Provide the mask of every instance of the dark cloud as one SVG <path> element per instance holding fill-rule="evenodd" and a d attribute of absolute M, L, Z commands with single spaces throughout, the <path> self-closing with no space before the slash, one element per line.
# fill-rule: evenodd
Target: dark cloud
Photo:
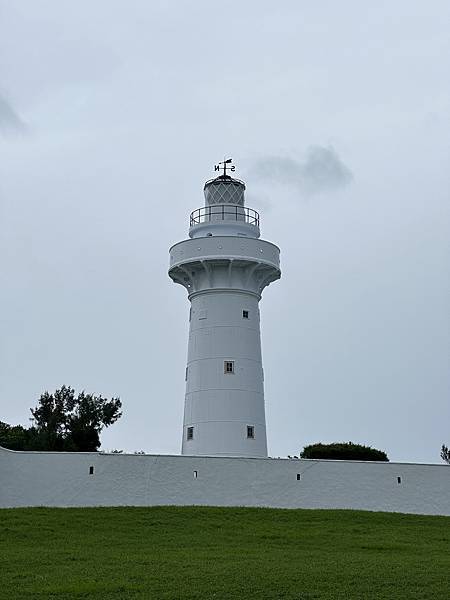
<path fill-rule="evenodd" d="M 26 129 L 26 126 L 11 104 L 5 97 L 6 96 L 0 94 L 0 133 L 5 135 L 10 134 L 14 134 L 25 133 Z"/>
<path fill-rule="evenodd" d="M 332 147 L 325 147 L 316 145 L 308 148 L 304 159 L 300 161 L 289 157 L 270 156 L 259 159 L 252 168 L 249 175 L 252 178 L 295 187 L 303 194 L 310 195 L 317 193 L 331 191 L 344 187 L 352 181 L 353 177 L 352 173 Z"/>

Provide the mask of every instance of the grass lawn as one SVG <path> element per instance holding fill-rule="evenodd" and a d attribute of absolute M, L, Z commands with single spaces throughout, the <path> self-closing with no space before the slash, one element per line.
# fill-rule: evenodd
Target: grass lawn
<path fill-rule="evenodd" d="M 249 508 L 155 507 L 154 508 L 0 509 L 0 598 L 9 599 L 141 599 L 293 599 L 450 599 L 450 517 L 433 517 L 352 511 L 255 509 Z"/>

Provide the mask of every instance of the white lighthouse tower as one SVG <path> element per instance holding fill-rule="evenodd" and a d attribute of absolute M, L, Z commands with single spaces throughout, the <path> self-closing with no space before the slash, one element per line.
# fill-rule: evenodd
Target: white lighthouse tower
<path fill-rule="evenodd" d="M 260 240 L 260 226 L 258 212 L 244 206 L 245 183 L 227 175 L 227 169 L 235 171 L 230 159 L 221 163 L 224 173 L 204 185 L 205 206 L 192 212 L 190 218 L 189 239 L 175 244 L 170 250 L 169 276 L 187 289 L 191 304 L 182 449 L 183 455 L 267 457 L 267 451 L 262 359 L 261 354 L 259 302 L 263 288 L 280 277 L 279 248 L 270 242 Z"/>

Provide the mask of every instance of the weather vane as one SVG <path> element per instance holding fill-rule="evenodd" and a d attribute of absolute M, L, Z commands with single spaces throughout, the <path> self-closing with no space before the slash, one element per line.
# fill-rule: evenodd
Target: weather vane
<path fill-rule="evenodd" d="M 215 171 L 220 171 L 221 168 L 223 168 L 223 176 L 226 177 L 227 175 L 227 164 L 228 166 L 229 164 L 228 169 L 232 172 L 236 171 L 235 170 L 235 165 L 231 165 L 231 162 L 232 164 L 232 158 L 230 158 L 223 161 L 224 162 L 219 162 L 214 168 Z"/>

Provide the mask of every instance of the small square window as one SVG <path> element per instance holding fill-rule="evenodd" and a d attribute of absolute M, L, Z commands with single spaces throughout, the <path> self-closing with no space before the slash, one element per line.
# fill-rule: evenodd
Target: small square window
<path fill-rule="evenodd" d="M 300 481 L 301 479 L 301 474 L 299 473 L 298 472 L 296 477 L 297 481 Z"/>
<path fill-rule="evenodd" d="M 247 438 L 254 439 L 255 435 L 254 434 L 254 426 L 247 426 Z"/>
<path fill-rule="evenodd" d="M 243 314 L 242 315 L 244 319 L 249 319 L 249 311 L 247 310 L 243 310 Z"/>
<path fill-rule="evenodd" d="M 234 372 L 234 361 L 224 361 L 224 373 L 227 374 L 233 374 Z"/>
<path fill-rule="evenodd" d="M 89 474 L 92 475 L 94 474 L 94 466 L 90 466 L 89 469 Z"/>
<path fill-rule="evenodd" d="M 187 427 L 187 440 L 192 440 L 194 437 L 194 427 Z"/>

